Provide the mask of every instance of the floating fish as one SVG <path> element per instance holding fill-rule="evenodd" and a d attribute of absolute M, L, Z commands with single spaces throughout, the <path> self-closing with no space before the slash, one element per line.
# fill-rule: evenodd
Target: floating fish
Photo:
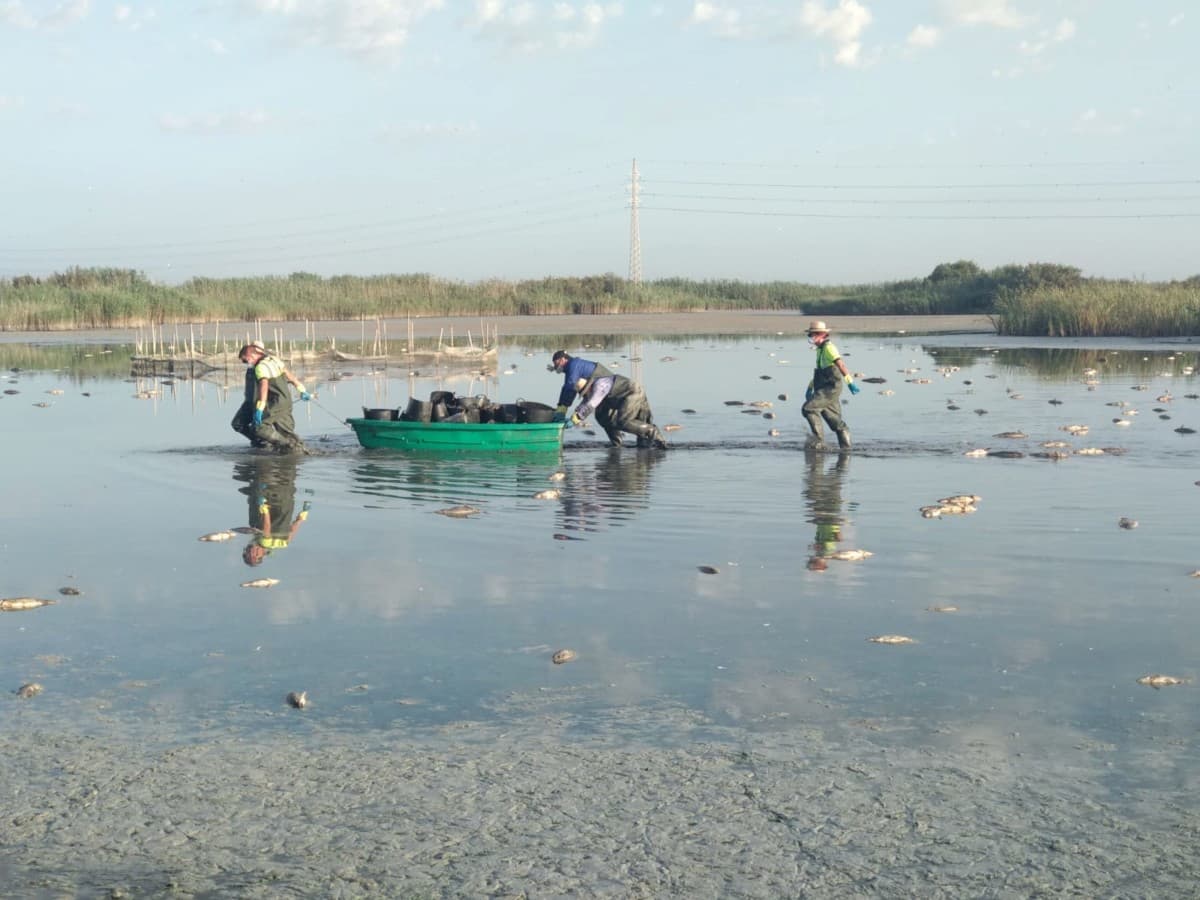
<path fill-rule="evenodd" d="M 886 383 L 887 379 L 882 377 L 874 376 L 870 377 L 865 377 L 860 379 L 863 383 L 880 384 Z"/>
<path fill-rule="evenodd" d="M 724 401 L 724 405 L 729 406 L 743 406 L 745 401 L 737 400 L 728 400 Z"/>
<path fill-rule="evenodd" d="M 548 480 L 552 482 L 557 482 L 565 480 L 566 476 L 566 473 L 562 471 L 557 471 L 548 476 Z"/>
<path fill-rule="evenodd" d="M 697 567 L 700 572 L 705 574 L 712 575 L 719 574 L 719 570 L 717 567 L 709 565 L 701 565 Z"/>
<path fill-rule="evenodd" d="M 776 437 L 780 436 L 781 432 L 778 428 L 772 428 L 767 431 L 768 436 L 772 437 Z"/>
<path fill-rule="evenodd" d="M 1137 520 L 1127 517 L 1121 517 L 1118 521 L 1119 527 L 1126 530 L 1132 530 L 1137 528 L 1139 524 Z"/>
<path fill-rule="evenodd" d="M 914 639 L 908 636 L 893 634 L 885 634 L 867 638 L 868 642 L 883 644 L 914 644 L 918 642 Z"/>
<path fill-rule="evenodd" d="M 62 389 L 50 389 L 46 391 L 47 394 L 55 396 L 61 396 L 66 392 Z"/>
<path fill-rule="evenodd" d="M 1089 430 L 1089 426 L 1080 424 L 1069 424 L 1061 427 L 1061 429 L 1059 429 L 1074 435 L 1083 435 L 1087 434 Z"/>
<path fill-rule="evenodd" d="M 554 540 L 565 541 L 579 541 L 584 540 L 584 538 L 572 536 L 565 533 L 554 533 L 553 538 Z"/>
<path fill-rule="evenodd" d="M 872 552 L 860 549 L 849 549 L 835 552 L 830 554 L 829 558 L 844 561 L 858 561 L 863 560 L 874 555 Z"/>
<path fill-rule="evenodd" d="M 1045 441 L 1040 445 L 1045 448 L 1066 448 L 1070 446 L 1069 442 L 1061 441 Z"/>
<path fill-rule="evenodd" d="M 999 450 L 995 451 L 990 451 L 988 455 L 999 458 L 1011 458 L 1009 459 L 1023 458 L 1025 454 L 1020 451 L 1008 450 Z"/>
<path fill-rule="evenodd" d="M 987 448 L 974 448 L 964 452 L 963 456 L 976 458 L 987 456 L 989 452 Z"/>
<path fill-rule="evenodd" d="M 1099 455 L 1103 455 L 1105 451 L 1103 449 L 1096 447 L 1089 447 L 1085 448 L 1081 448 L 1074 451 L 1076 455 L 1094 456 Z"/>
<path fill-rule="evenodd" d="M 964 506 L 973 505 L 979 503 L 983 498 L 979 495 L 955 495 L 941 498 L 937 502 L 944 505 L 955 505 Z"/>
<path fill-rule="evenodd" d="M 1174 429 L 1175 432 L 1183 435 L 1196 433 L 1195 429 L 1185 426 L 1181 426 Z"/>
<path fill-rule="evenodd" d="M 43 686 L 35 681 L 21 685 L 15 692 L 16 696 L 22 699 L 28 699 L 36 696 L 43 692 Z"/>
<path fill-rule="evenodd" d="M 669 362 L 677 361 L 676 357 L 667 355 L 669 356 L 664 356 L 660 358 L 660 362 L 666 363 Z"/>
<path fill-rule="evenodd" d="M 696 414 L 697 410 L 690 408 L 681 409 L 681 413 L 686 414 Z"/>
<path fill-rule="evenodd" d="M 551 658 L 552 663 L 556 665 L 560 665 L 577 659 L 577 653 L 570 649 L 560 649 L 553 654 Z"/>
<path fill-rule="evenodd" d="M 1147 674 L 1137 679 L 1137 683 L 1155 688 L 1156 690 L 1166 686 L 1182 685 L 1190 683 L 1190 679 L 1183 678 L 1162 674 Z"/>
<path fill-rule="evenodd" d="M 240 587 L 247 588 L 269 588 L 279 583 L 279 579 L 267 577 L 241 583 Z"/>
<path fill-rule="evenodd" d="M 285 699 L 288 704 L 294 708 L 299 709 L 305 709 L 309 704 L 306 691 L 299 692 L 293 691 L 287 694 Z"/>
<path fill-rule="evenodd" d="M 777 395 L 777 399 L 784 402 L 788 401 L 789 397 L 788 393 L 781 393 Z"/>
<path fill-rule="evenodd" d="M 1010 439 L 1021 439 L 1029 437 L 1026 433 L 1019 431 L 1007 431 L 996 434 L 992 437 Z"/>
<path fill-rule="evenodd" d="M 672 432 L 680 430 L 683 426 L 679 424 L 665 424 L 662 429 L 665 432 Z"/>
<path fill-rule="evenodd" d="M 762 409 L 768 409 L 773 407 L 773 403 L 771 401 L 759 400 L 750 402 L 746 405 Z"/>
<path fill-rule="evenodd" d="M 481 510 L 472 506 L 463 504 L 434 511 L 440 515 L 455 518 L 464 518 L 479 514 Z"/>
<path fill-rule="evenodd" d="M 542 500 L 554 500 L 559 499 L 562 495 L 561 490 L 556 488 L 549 488 L 538 492 L 533 495 L 533 499 Z"/>
<path fill-rule="evenodd" d="M 48 408 L 52 406 L 52 404 L 48 402 L 39 402 L 32 404 L 36 407 L 41 408 Z"/>
<path fill-rule="evenodd" d="M 48 605 L 54 605 L 57 601 L 50 599 L 45 599 L 30 597 L 17 597 L 0 599 L 0 611 L 21 611 L 33 609 Z"/>
<path fill-rule="evenodd" d="M 934 606 L 925 607 L 927 611 L 938 613 L 954 613 L 959 611 L 959 607 L 955 605 L 934 605 Z"/>
<path fill-rule="evenodd" d="M 206 542 L 220 542 L 232 539 L 236 537 L 236 533 L 232 530 L 224 530 L 203 535 L 198 538 L 199 541 Z"/>
<path fill-rule="evenodd" d="M 59 594 L 66 596 L 80 596 L 83 592 L 79 589 L 72 586 L 66 586 L 59 588 Z"/>

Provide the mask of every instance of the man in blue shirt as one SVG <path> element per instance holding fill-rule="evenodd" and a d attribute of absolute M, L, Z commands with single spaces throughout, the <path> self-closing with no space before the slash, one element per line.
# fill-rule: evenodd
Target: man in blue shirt
<path fill-rule="evenodd" d="M 636 435 L 638 448 L 667 449 L 667 444 L 661 432 L 653 423 L 649 403 L 641 386 L 628 378 L 613 373 L 602 365 L 595 362 L 571 356 L 563 350 L 557 350 L 552 357 L 551 371 L 564 374 L 564 383 L 560 392 L 556 416 L 563 420 L 574 397 L 579 394 L 581 401 L 570 419 L 571 426 L 578 426 L 594 412 L 597 421 L 605 431 L 612 447 L 620 447 L 622 443 L 621 431 Z"/>

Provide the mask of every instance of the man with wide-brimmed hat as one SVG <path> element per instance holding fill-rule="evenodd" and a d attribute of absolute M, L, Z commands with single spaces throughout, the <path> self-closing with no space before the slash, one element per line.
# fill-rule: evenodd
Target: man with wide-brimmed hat
<path fill-rule="evenodd" d="M 823 447 L 824 438 L 822 420 L 835 432 L 840 450 L 849 450 L 851 446 L 849 429 L 841 417 L 840 406 L 841 389 L 843 380 L 853 395 L 860 391 L 830 338 L 830 328 L 823 320 L 813 320 L 806 331 L 810 342 L 818 350 L 813 378 L 806 391 L 806 401 L 802 410 L 812 432 L 809 446 L 818 449 Z"/>

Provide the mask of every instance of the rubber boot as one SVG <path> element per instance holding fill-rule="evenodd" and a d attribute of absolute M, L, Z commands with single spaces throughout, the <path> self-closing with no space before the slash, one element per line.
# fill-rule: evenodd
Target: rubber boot
<path fill-rule="evenodd" d="M 614 428 L 604 428 L 609 441 L 609 446 L 613 448 L 620 448 L 622 445 L 622 437 L 620 432 Z"/>
<path fill-rule="evenodd" d="M 808 422 L 812 434 L 806 443 L 806 448 L 817 449 L 821 449 L 824 445 L 824 433 L 822 420 L 819 414 L 814 412 L 805 414 L 805 418 Z"/>
<path fill-rule="evenodd" d="M 848 427 L 844 426 L 836 431 L 839 449 L 846 450 L 852 449 L 850 434 Z"/>
<path fill-rule="evenodd" d="M 652 447 L 656 449 L 667 449 L 667 443 L 661 431 L 653 423 L 637 422 L 629 426 L 629 430 L 638 437 L 638 447 Z"/>

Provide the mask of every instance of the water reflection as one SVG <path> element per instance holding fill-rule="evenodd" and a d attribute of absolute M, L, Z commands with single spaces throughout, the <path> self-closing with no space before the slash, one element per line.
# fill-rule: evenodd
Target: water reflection
<path fill-rule="evenodd" d="M 809 571 L 822 572 L 827 569 L 829 558 L 837 551 L 841 536 L 841 529 L 844 522 L 842 488 L 850 457 L 849 453 L 828 454 L 809 450 L 805 454 L 807 469 L 805 487 L 805 501 L 808 521 L 816 527 L 807 567 Z"/>
<path fill-rule="evenodd" d="M 564 491 L 558 518 L 561 531 L 567 533 L 575 531 L 595 532 L 607 525 L 621 525 L 631 520 L 639 512 L 649 507 L 651 472 L 667 455 L 659 452 L 631 452 L 609 447 L 593 464 L 572 465 L 569 471 L 569 487 Z"/>
<path fill-rule="evenodd" d="M 232 478 L 245 484 L 237 490 L 247 497 L 248 516 L 248 528 L 254 530 L 254 536 L 243 550 L 242 560 L 249 566 L 258 566 L 275 551 L 287 548 L 308 516 L 311 503 L 304 501 L 299 513 L 295 513 L 297 466 L 295 459 L 266 457 L 236 462 Z"/>

